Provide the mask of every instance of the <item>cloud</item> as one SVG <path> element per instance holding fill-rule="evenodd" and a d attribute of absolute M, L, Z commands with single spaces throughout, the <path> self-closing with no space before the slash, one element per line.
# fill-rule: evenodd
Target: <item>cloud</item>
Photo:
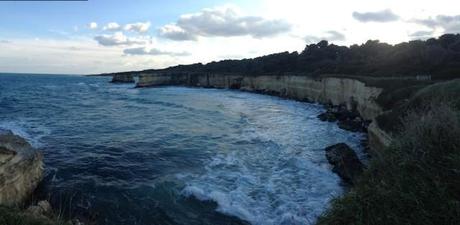
<path fill-rule="evenodd" d="M 426 19 L 416 19 L 411 22 L 413 22 L 418 24 L 423 25 L 429 28 L 435 29 L 437 28 L 441 28 L 447 33 L 456 33 L 460 32 L 460 15 L 451 16 L 445 15 L 439 15 L 434 18 L 431 17 Z"/>
<path fill-rule="evenodd" d="M 386 9 L 386 10 L 371 12 L 366 12 L 360 13 L 362 12 L 356 12 L 356 11 L 352 13 L 353 18 L 361 22 L 383 22 L 381 23 L 395 21 L 399 19 L 399 16 L 393 13 L 390 9 Z"/>
<path fill-rule="evenodd" d="M 172 24 L 168 24 L 170 25 L 166 25 L 160 28 L 160 36 L 165 37 L 165 38 L 177 41 L 196 40 L 197 40 L 197 37 L 194 35 L 186 31 L 180 27 L 179 26 Z"/>
<path fill-rule="evenodd" d="M 272 20 L 261 17 L 253 16 L 242 16 L 235 8 L 229 7 L 219 7 L 221 8 L 204 9 L 200 12 L 191 14 L 182 15 L 176 23 L 163 26 L 159 31 L 160 36 L 178 41 L 187 40 L 195 40 L 199 37 L 222 37 L 245 36 L 247 35 L 256 38 L 261 38 L 273 36 L 289 31 L 291 29 L 291 25 L 287 22 L 283 20 Z"/>
<path fill-rule="evenodd" d="M 127 24 L 124 26 L 124 30 L 128 31 L 132 31 L 140 33 L 144 33 L 148 31 L 151 25 L 151 23 L 149 22 L 139 22 L 137 23 Z"/>
<path fill-rule="evenodd" d="M 105 27 L 104 25 L 103 30 L 113 31 L 117 31 L 121 29 L 121 27 L 118 23 L 114 22 L 112 22 L 108 23 Z"/>
<path fill-rule="evenodd" d="M 316 36 L 308 35 L 304 37 L 304 40 L 309 43 L 316 43 L 322 40 L 335 41 L 343 41 L 346 39 L 344 34 L 337 31 L 332 30 L 330 31 L 325 32 L 325 35 L 321 36 Z"/>
<path fill-rule="evenodd" d="M 88 24 L 88 28 L 90 29 L 94 29 L 93 30 L 98 28 L 98 24 L 96 22 L 92 22 Z"/>
<path fill-rule="evenodd" d="M 409 37 L 413 39 L 427 39 L 433 37 L 434 31 L 430 31 L 420 30 L 422 31 L 417 31 L 413 33 L 409 34 Z"/>
<path fill-rule="evenodd" d="M 179 56 L 187 56 L 191 54 L 187 52 L 178 52 L 164 51 L 154 48 L 139 47 L 137 48 L 132 48 L 126 49 L 124 50 L 124 54 L 129 55 L 152 55 L 156 56 L 160 55 Z"/>
<path fill-rule="evenodd" d="M 146 42 L 144 41 L 135 39 L 131 39 L 127 37 L 121 32 L 116 32 L 112 35 L 102 35 L 94 37 L 94 41 L 95 39 L 100 45 L 107 46 L 113 46 L 128 45 L 139 44 L 143 44 Z"/>
<path fill-rule="evenodd" d="M 6 44 L 11 43 L 10 41 L 6 40 L 0 40 L 1 45 L 2 44 Z"/>

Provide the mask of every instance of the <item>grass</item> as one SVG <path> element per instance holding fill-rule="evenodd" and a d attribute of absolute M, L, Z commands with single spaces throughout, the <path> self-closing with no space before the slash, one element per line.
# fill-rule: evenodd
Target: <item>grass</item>
<path fill-rule="evenodd" d="M 427 85 L 421 85 L 411 86 L 401 89 L 397 89 L 400 91 L 394 91 L 390 93 L 384 93 L 378 98 L 382 101 L 378 103 L 382 106 L 382 102 L 396 102 L 398 103 L 393 103 L 392 110 L 377 117 L 376 119 L 380 128 L 389 133 L 398 134 L 398 128 L 401 127 L 401 116 L 405 115 L 406 113 L 418 108 L 422 108 L 431 102 L 450 102 L 450 105 L 460 111 L 460 79 L 450 81 L 438 83 L 426 86 Z M 383 103 L 388 107 L 389 104 Z"/>
<path fill-rule="evenodd" d="M 418 107 L 408 109 L 401 120 L 397 136 L 390 147 L 376 157 L 372 158 L 368 169 L 363 175 L 354 188 L 347 194 L 333 201 L 331 208 L 318 220 L 318 225 L 433 225 L 451 225 L 460 224 L 460 114 L 456 104 L 458 97 L 450 101 L 436 101 L 437 97 L 426 99 L 427 95 L 432 95 L 434 90 L 439 90 L 440 85 L 419 91 L 412 100 L 417 101 L 424 96 L 423 103 L 417 103 Z M 452 87 L 456 85 L 451 83 L 447 86 Z"/>

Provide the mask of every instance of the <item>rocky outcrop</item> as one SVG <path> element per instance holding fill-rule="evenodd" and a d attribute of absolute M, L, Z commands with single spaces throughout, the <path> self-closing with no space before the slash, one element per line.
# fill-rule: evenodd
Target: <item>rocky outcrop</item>
<path fill-rule="evenodd" d="M 349 110 L 343 105 L 329 105 L 326 107 L 327 111 L 323 113 L 319 115 L 318 114 L 318 118 L 323 121 L 333 122 L 338 121 L 339 128 L 353 132 L 365 132 L 370 122 L 363 119 L 358 112 Z"/>
<path fill-rule="evenodd" d="M 43 167 L 42 154 L 35 149 L 25 140 L 9 131 L 4 131 L 0 130 L 0 205 L 18 205 L 23 203 L 35 189 L 42 178 L 43 174 Z"/>
<path fill-rule="evenodd" d="M 363 165 L 358 158 L 355 152 L 347 145 L 343 143 L 340 143 L 335 145 L 330 146 L 325 149 L 326 153 L 326 157 L 329 163 L 333 165 L 333 172 L 337 173 L 344 181 L 348 183 L 353 184 L 363 171 L 364 166 Z"/>
<path fill-rule="evenodd" d="M 115 83 L 133 83 L 135 82 L 133 74 L 115 74 L 114 76 L 113 74 L 112 81 L 110 82 Z"/>

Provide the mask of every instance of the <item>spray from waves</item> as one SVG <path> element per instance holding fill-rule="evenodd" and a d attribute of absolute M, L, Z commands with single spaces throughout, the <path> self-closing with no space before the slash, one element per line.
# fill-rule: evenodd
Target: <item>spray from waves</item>
<path fill-rule="evenodd" d="M 339 180 L 335 175 L 330 174 L 329 168 L 321 167 L 298 156 L 287 157 L 282 153 L 273 153 L 278 155 L 268 160 L 263 151 L 255 153 L 244 153 L 242 158 L 238 153 L 234 154 L 216 156 L 206 168 L 206 174 L 199 176 L 190 175 L 188 184 L 183 190 L 183 196 L 193 196 L 202 201 L 215 201 L 218 205 L 218 211 L 229 215 L 234 215 L 255 225 L 269 224 L 313 224 L 317 217 L 323 212 L 324 208 L 333 197 L 341 194 L 342 190 L 338 184 Z M 246 161 L 245 157 L 252 157 L 252 160 Z"/>
<path fill-rule="evenodd" d="M 215 201 L 218 205 L 217 211 L 226 214 L 236 216 L 255 225 L 299 224 L 304 225 L 314 224 L 317 218 L 325 209 L 332 198 L 341 194 L 343 190 L 340 184 L 340 180 L 330 169 L 324 155 L 324 147 L 339 142 L 346 142 L 350 144 L 359 143 L 360 135 L 351 135 L 345 131 L 338 129 L 336 125 L 321 122 L 315 117 L 310 117 L 311 112 L 303 111 L 298 112 L 306 117 L 288 116 L 281 110 L 284 115 L 284 119 L 280 119 L 276 114 L 244 114 L 242 120 L 246 126 L 237 138 L 241 145 L 247 144 L 247 148 L 235 149 L 231 151 L 221 151 L 217 154 L 206 164 L 204 174 L 181 174 L 180 179 L 185 181 L 186 185 L 181 194 L 187 197 L 192 196 L 203 201 Z"/>
<path fill-rule="evenodd" d="M 42 126 L 36 125 L 35 126 L 33 122 L 28 122 L 21 120 L 19 121 L 0 121 L 0 129 L 12 131 L 14 134 L 22 137 L 28 141 L 32 146 L 36 148 L 40 148 L 44 146 L 44 143 L 40 140 L 45 136 L 46 136 L 50 134 L 50 130 L 49 130 Z"/>

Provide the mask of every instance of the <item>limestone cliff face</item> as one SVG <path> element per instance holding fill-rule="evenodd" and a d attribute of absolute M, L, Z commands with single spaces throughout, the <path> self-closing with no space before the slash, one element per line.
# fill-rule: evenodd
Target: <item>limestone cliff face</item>
<path fill-rule="evenodd" d="M 316 80 L 305 76 L 254 76 L 232 75 L 210 74 L 163 74 L 159 75 L 145 74 L 141 74 L 137 86 L 142 87 L 168 85 L 178 85 L 204 87 L 238 89 L 246 91 L 259 92 L 300 100 L 308 100 L 321 103 L 344 104 L 350 109 L 356 109 L 365 118 L 370 120 L 382 112 L 381 107 L 374 101 L 382 90 L 378 88 L 366 86 L 364 83 L 357 80 L 342 78 L 324 78 Z"/>
<path fill-rule="evenodd" d="M 132 74 L 114 74 L 111 82 L 114 83 L 133 83 L 135 82 L 134 77 Z"/>
<path fill-rule="evenodd" d="M 30 195 L 35 189 L 42 178 L 43 174 L 43 166 L 42 155 L 21 137 L 15 135 L 9 131 L 0 131 L 0 205 L 7 205 L 12 206 L 22 204 Z"/>

